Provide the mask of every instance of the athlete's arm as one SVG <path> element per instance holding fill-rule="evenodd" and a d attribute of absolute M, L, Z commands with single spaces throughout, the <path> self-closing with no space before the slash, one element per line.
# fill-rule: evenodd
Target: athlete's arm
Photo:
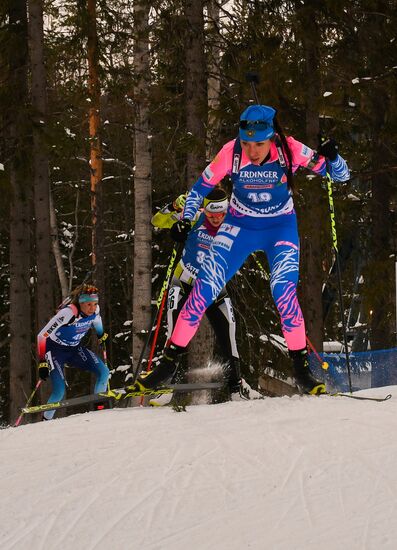
<path fill-rule="evenodd" d="M 318 175 L 325 176 L 327 171 L 327 164 L 332 178 L 336 181 L 344 182 L 350 178 L 350 173 L 346 161 L 338 154 L 335 160 L 326 160 L 324 156 L 318 155 L 316 151 L 290 136 L 287 139 L 293 158 L 293 169 L 294 173 L 300 166 L 307 168 Z"/>
<path fill-rule="evenodd" d="M 37 347 L 39 359 L 42 360 L 44 359 L 46 350 L 46 341 L 47 337 L 61 326 L 68 324 L 75 316 L 75 312 L 73 306 L 67 306 L 57 312 L 39 333 L 37 337 Z"/>
<path fill-rule="evenodd" d="M 192 221 L 204 198 L 209 194 L 216 184 L 220 182 L 226 174 L 231 173 L 232 165 L 233 148 L 235 140 L 233 140 L 224 145 L 212 161 L 206 168 L 193 186 L 188 195 L 183 213 L 183 218 L 191 219 Z"/>
<path fill-rule="evenodd" d="M 100 338 L 103 336 L 104 332 L 103 324 L 102 319 L 100 313 L 100 309 L 98 305 L 96 309 L 96 314 L 94 319 L 92 323 L 92 325 L 96 332 L 98 338 Z"/>
<path fill-rule="evenodd" d="M 180 210 L 179 212 L 170 209 L 170 205 L 167 205 L 159 211 L 152 217 L 151 222 L 153 226 L 158 228 L 165 229 L 169 229 L 173 226 L 175 222 L 181 219 L 182 213 Z"/>

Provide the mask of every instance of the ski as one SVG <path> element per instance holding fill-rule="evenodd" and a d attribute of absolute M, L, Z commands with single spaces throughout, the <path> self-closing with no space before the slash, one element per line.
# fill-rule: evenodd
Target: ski
<path fill-rule="evenodd" d="M 319 397 L 323 396 L 334 397 L 344 397 L 352 399 L 379 402 L 384 402 L 392 398 L 392 394 L 389 394 L 384 397 L 375 397 L 354 395 L 349 393 L 339 392 L 332 393 L 330 392 L 315 394 L 303 393 L 298 387 L 298 395 L 305 396 Z"/>
<path fill-rule="evenodd" d="M 56 402 L 22 408 L 21 411 L 26 414 L 30 414 L 44 412 L 50 410 L 56 410 L 63 409 L 75 406 L 111 401 L 116 403 L 128 397 L 136 397 L 162 395 L 167 393 L 197 391 L 204 390 L 219 389 L 223 387 L 223 383 L 219 382 L 211 382 L 213 383 L 171 384 L 166 386 L 162 386 L 155 389 L 146 389 L 142 391 L 131 392 L 129 391 L 126 392 L 124 388 L 120 388 L 96 394 L 85 395 Z"/>
<path fill-rule="evenodd" d="M 166 394 L 176 392 L 182 393 L 180 392 L 198 391 L 205 390 L 220 389 L 224 386 L 224 382 L 210 382 L 206 383 L 185 383 L 169 384 L 152 389 L 149 388 L 141 391 L 130 392 L 127 387 L 123 389 L 123 398 L 146 396 L 150 396 Z"/>
<path fill-rule="evenodd" d="M 341 392 L 336 392 L 338 393 L 329 394 L 325 394 L 323 395 L 328 395 L 334 397 L 344 397 L 359 400 L 364 400 L 378 402 L 383 402 L 388 400 L 392 398 L 392 394 L 389 394 L 384 397 L 376 398 L 378 397 L 368 397 L 349 394 Z"/>

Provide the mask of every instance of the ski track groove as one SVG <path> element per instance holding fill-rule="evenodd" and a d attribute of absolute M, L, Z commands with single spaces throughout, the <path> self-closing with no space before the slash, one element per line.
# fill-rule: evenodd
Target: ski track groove
<path fill-rule="evenodd" d="M 3 541 L 1 544 L 1 550 L 11 550 L 16 547 L 15 545 L 17 544 L 27 536 L 33 531 L 35 530 L 38 525 L 42 523 L 42 521 L 39 517 L 34 523 L 34 524 L 29 526 L 29 528 L 24 530 L 22 534 L 15 539 L 10 541 L 10 536 L 8 540 L 4 541 L 4 544 L 11 543 L 11 545 L 7 547 L 3 545 Z M 23 548 L 27 548 L 24 544 Z M 21 548 L 23 547 L 18 547 Z"/>
<path fill-rule="evenodd" d="M 49 536 L 61 513 L 61 512 L 58 508 L 55 514 L 54 512 L 50 517 L 48 523 L 44 524 L 43 531 L 43 536 L 41 540 L 40 541 L 40 548 L 36 549 L 38 550 L 44 550 L 47 546 L 46 542 Z M 50 545 L 48 545 L 49 549 Z"/>
<path fill-rule="evenodd" d="M 163 473 L 162 488 L 163 486 L 163 496 L 169 499 L 169 496 L 167 495 L 165 490 L 166 484 L 172 482 L 173 479 L 178 478 L 183 474 L 187 472 L 187 476 L 183 480 L 183 485 L 187 487 L 194 485 L 193 479 L 197 477 L 199 470 L 205 467 L 201 462 L 203 458 L 216 454 L 216 451 L 220 448 L 218 443 L 217 447 L 209 449 L 203 453 L 199 454 L 187 464 L 181 464 L 174 472 L 169 467 L 167 471 Z M 160 495 L 159 500 L 153 508 L 150 515 L 147 519 L 147 527 L 150 531 L 158 507 L 162 505 L 162 498 Z M 178 509 L 180 509 L 180 502 L 185 496 L 183 492 L 182 492 L 179 499 L 172 500 L 172 514 L 170 513 L 171 518 L 178 513 Z M 180 453 L 182 445 L 178 448 L 178 454 Z M 219 480 L 215 477 L 216 482 L 219 483 Z M 200 450 L 198 446 L 194 449 Z M 211 480 L 207 483 L 211 484 Z"/>
<path fill-rule="evenodd" d="M 365 523 L 365 525 L 363 528 L 363 535 L 361 544 L 363 549 L 364 550 L 370 547 L 368 546 L 369 540 L 369 534 L 370 518 L 367 516 Z"/>
<path fill-rule="evenodd" d="M 302 447 L 299 451 L 298 455 L 296 455 L 293 461 L 284 477 L 283 481 L 281 483 L 280 490 L 284 490 L 287 484 L 290 480 L 293 474 L 296 470 L 297 466 L 301 459 L 304 452 L 303 448 Z"/>
<path fill-rule="evenodd" d="M 343 477 L 342 473 L 344 473 L 345 465 L 344 461 L 346 457 L 342 456 L 344 457 L 340 457 L 338 467 L 338 500 L 339 502 L 344 516 L 346 516 L 347 511 L 346 508 L 345 498 L 343 490 L 343 485 L 342 481 Z"/>
<path fill-rule="evenodd" d="M 180 464 L 174 471 L 177 455 L 183 455 L 181 451 L 183 443 L 174 454 L 172 463 L 163 474 L 161 487 L 157 487 L 156 493 L 157 501 L 152 507 L 149 515 L 145 515 L 144 519 L 145 523 L 142 526 L 142 532 L 154 532 L 153 527 L 158 516 L 158 509 L 163 510 L 164 506 L 168 506 L 168 517 L 177 522 L 177 520 L 181 507 L 181 503 L 186 496 L 183 491 L 179 493 L 179 497 L 175 499 L 170 499 L 167 486 L 173 479 L 178 478 L 185 474 L 182 481 L 185 488 L 194 486 L 194 479 L 204 477 L 210 485 L 216 482 L 224 492 L 231 496 L 232 492 L 227 490 L 225 486 L 220 480 L 218 474 L 213 474 L 208 480 L 208 472 L 204 471 L 202 477 L 199 470 L 204 470 L 207 466 L 202 463 L 203 459 L 212 455 L 216 455 L 220 447 L 217 440 L 212 445 L 212 447 L 204 452 L 200 452 L 200 448 L 197 445 L 193 451 L 196 456 L 189 459 L 188 464 Z M 201 519 L 195 524 L 179 530 L 163 537 L 158 541 L 151 541 L 147 543 L 143 540 L 138 544 L 141 549 L 147 548 L 160 549 L 164 548 L 164 540 L 171 538 L 177 537 L 182 533 L 187 532 L 201 526 L 203 520 Z M 205 521 L 211 518 L 211 513 L 209 513 Z M 152 495 L 147 494 L 145 500 Z"/>
<path fill-rule="evenodd" d="M 131 506 L 123 510 L 123 511 L 119 517 L 111 522 L 111 524 L 94 539 L 87 548 L 86 550 L 95 550 L 98 546 L 110 532 L 113 532 L 117 525 L 127 517 L 129 517 L 143 502 L 149 498 L 160 489 L 156 487 L 135 503 Z"/>
<path fill-rule="evenodd" d="M 112 479 L 105 484 L 101 486 L 101 488 L 96 495 L 91 498 L 84 507 L 85 508 L 80 508 L 81 513 L 77 516 L 69 526 L 68 530 L 64 534 L 60 542 L 61 542 L 72 528 L 81 520 L 84 515 L 97 500 L 101 497 L 103 492 L 107 493 L 109 486 L 116 485 L 122 475 L 126 467 L 131 467 L 131 457 L 127 455 L 127 458 L 119 464 L 119 469 L 122 473 L 120 473 L 112 477 Z M 146 455 L 152 456 L 153 450 L 152 446 L 142 449 L 138 454 L 134 455 L 134 459 L 142 458 Z M 100 544 L 103 537 L 108 534 L 109 530 L 106 530 L 104 534 L 98 536 L 100 537 L 97 544 Z M 123 450 L 120 450 L 116 456 L 123 456 Z M 113 460 L 118 463 L 119 463 L 115 456 Z M 88 467 L 93 466 L 90 463 Z"/>
<path fill-rule="evenodd" d="M 66 482 L 71 480 L 77 476 L 79 476 L 82 472 L 90 469 L 92 465 L 91 463 L 80 468 L 76 471 L 69 475 L 65 478 L 59 481 L 55 485 L 49 484 L 47 489 L 40 494 L 33 503 L 33 506 L 40 504 L 44 497 L 49 497 L 53 493 L 54 489 L 62 487 Z"/>
<path fill-rule="evenodd" d="M 310 526 L 311 529 L 313 529 L 314 525 L 310 503 L 310 499 L 307 498 L 307 489 L 304 489 L 308 482 L 304 479 L 304 475 L 306 478 L 306 472 L 301 472 L 299 476 L 300 495 L 303 506 L 303 508 L 308 519 Z"/>
<path fill-rule="evenodd" d="M 297 504 L 298 506 L 299 496 L 295 496 L 295 498 L 291 501 L 287 501 L 287 506 L 285 510 L 283 509 L 282 513 L 275 524 L 273 530 L 275 531 L 279 531 L 285 523 L 285 520 L 291 518 L 291 514 L 295 513 L 296 508 Z"/>
<path fill-rule="evenodd" d="M 103 492 L 107 492 L 108 488 L 113 484 L 119 479 L 120 475 L 117 475 L 102 485 L 100 489 L 96 491 L 95 495 L 88 499 L 85 505 L 79 507 L 79 514 L 75 516 L 75 518 L 68 523 L 67 528 L 64 529 L 61 537 L 58 542 L 62 549 L 62 543 L 70 532 L 73 530 L 77 523 L 81 520 L 88 509 L 101 497 Z"/>

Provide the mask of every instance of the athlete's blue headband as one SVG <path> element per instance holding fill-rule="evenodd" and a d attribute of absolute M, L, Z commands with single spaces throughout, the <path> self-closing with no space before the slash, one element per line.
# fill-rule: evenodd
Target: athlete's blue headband
<path fill-rule="evenodd" d="M 253 141 L 257 142 L 264 141 L 271 138 L 275 134 L 273 121 L 276 111 L 271 107 L 264 105 L 251 105 L 243 112 L 240 118 L 239 129 L 239 136 L 241 141 Z"/>
<path fill-rule="evenodd" d="M 98 295 L 96 294 L 81 294 L 78 299 L 79 303 L 85 303 L 89 302 L 94 301 L 98 302 Z"/>

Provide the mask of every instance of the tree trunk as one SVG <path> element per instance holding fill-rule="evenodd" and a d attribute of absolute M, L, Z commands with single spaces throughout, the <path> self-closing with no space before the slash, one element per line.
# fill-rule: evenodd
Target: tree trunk
<path fill-rule="evenodd" d="M 56 213 L 55 208 L 53 202 L 52 195 L 50 192 L 50 226 L 52 243 L 52 247 L 56 265 L 57 272 L 61 289 L 62 301 L 68 296 L 69 292 L 69 285 L 64 266 L 59 240 L 57 222 Z"/>
<path fill-rule="evenodd" d="M 370 241 L 371 256 L 366 284 L 368 289 L 368 299 L 370 326 L 370 337 L 371 349 L 382 349 L 392 347 L 395 340 L 393 334 L 395 330 L 393 321 L 394 315 L 393 307 L 394 301 L 393 293 L 394 263 L 389 255 L 392 244 L 392 216 L 390 212 L 390 202 L 395 192 L 395 187 L 389 173 L 382 171 L 384 160 L 389 154 L 389 146 L 385 139 L 383 132 L 390 103 L 389 91 L 382 90 L 380 86 L 371 91 L 370 98 L 372 128 L 373 132 L 372 141 L 372 167 L 375 172 L 380 172 L 372 178 Z"/>
<path fill-rule="evenodd" d="M 207 118 L 207 101 L 206 78 L 207 71 L 204 53 L 204 33 L 203 0 L 185 0 L 185 13 L 187 25 L 186 34 L 185 61 L 186 67 L 185 76 L 186 126 L 187 134 L 190 138 L 187 154 L 187 168 L 186 173 L 189 188 L 202 171 L 206 161 L 205 156 L 206 133 L 205 122 Z M 204 317 L 197 334 L 190 344 L 188 361 L 190 368 L 202 367 L 213 353 L 213 336 L 211 327 L 206 317 Z"/>
<path fill-rule="evenodd" d="M 209 0 L 208 5 L 208 17 L 209 21 L 208 28 L 208 79 L 207 83 L 208 95 L 208 118 L 207 141 L 207 159 L 212 159 L 215 155 L 217 151 L 217 140 L 219 133 L 219 116 L 218 116 L 220 100 L 220 85 L 221 79 L 220 64 L 221 56 L 220 37 L 219 30 L 220 20 L 219 16 L 220 12 L 218 3 L 214 0 Z"/>
<path fill-rule="evenodd" d="M 103 195 L 102 182 L 103 172 L 101 130 L 100 99 L 101 93 L 99 75 L 99 54 L 96 19 L 96 0 L 87 0 L 87 46 L 89 75 L 88 88 L 90 102 L 89 115 L 90 161 L 91 203 L 92 225 L 92 256 L 93 278 L 96 285 L 100 290 L 100 303 L 103 308 L 104 301 L 105 285 L 104 276 L 104 260 L 103 243 L 104 239 L 103 218 Z"/>
<path fill-rule="evenodd" d="M 29 138 L 30 131 L 27 112 L 28 94 L 28 37 L 26 0 L 13 0 L 9 6 L 9 20 L 13 43 L 13 47 L 9 59 L 9 79 L 11 103 L 9 113 L 9 133 L 11 150 L 10 154 L 9 169 L 12 195 L 10 215 L 10 410 L 10 422 L 16 418 L 30 393 L 32 384 L 31 373 L 32 360 L 31 345 L 31 311 L 30 288 L 30 245 L 31 195 L 29 183 L 32 177 L 30 168 L 31 146 Z"/>
<path fill-rule="evenodd" d="M 302 274 L 302 307 L 308 336 L 318 351 L 322 351 L 324 338 L 322 304 L 322 284 L 323 280 L 322 261 L 322 246 L 323 216 L 322 193 L 318 190 L 313 190 L 313 183 L 309 183 L 303 190 L 306 205 L 310 205 L 304 213 L 306 232 L 301 240 L 302 250 L 301 258 Z M 320 130 L 318 101 L 320 88 L 319 63 L 319 33 L 315 15 L 315 2 L 310 3 L 298 11 L 305 61 L 305 73 L 303 77 L 306 83 L 305 108 L 306 143 L 312 147 L 316 147 Z"/>
<path fill-rule="evenodd" d="M 152 238 L 151 218 L 152 214 L 151 176 L 152 172 L 151 145 L 149 135 L 149 93 L 150 79 L 148 26 L 149 4 L 144 1 L 134 3 L 135 31 L 134 70 L 135 77 L 134 94 L 135 117 L 134 150 L 135 171 L 134 176 L 134 212 L 135 216 L 134 239 L 133 294 L 133 356 L 135 364 L 141 353 L 146 335 L 142 339 L 142 331 L 148 330 L 151 317 L 151 306 L 152 252 L 151 248 Z"/>
<path fill-rule="evenodd" d="M 50 224 L 50 204 L 49 165 L 45 133 L 47 118 L 47 107 L 46 74 L 44 62 L 43 43 L 43 0 L 29 0 L 29 28 L 33 119 L 33 162 L 34 180 L 35 244 L 37 272 L 35 297 L 36 301 L 36 326 L 37 332 L 44 326 L 52 314 L 54 305 L 53 300 L 51 239 Z"/>

